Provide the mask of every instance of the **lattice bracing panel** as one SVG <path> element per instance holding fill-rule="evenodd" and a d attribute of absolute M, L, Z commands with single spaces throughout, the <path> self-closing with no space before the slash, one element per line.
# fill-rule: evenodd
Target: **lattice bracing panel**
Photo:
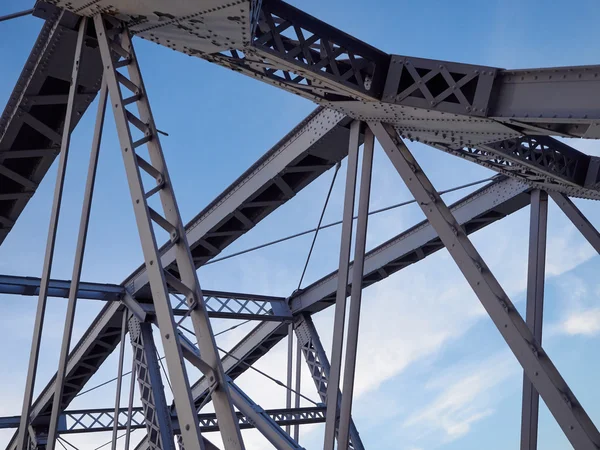
<path fill-rule="evenodd" d="M 114 423 L 114 409 L 103 409 L 101 410 L 86 410 L 66 411 L 64 414 L 66 424 L 65 428 L 59 430 L 61 434 L 69 434 L 81 432 L 96 431 L 109 431 L 113 429 Z M 142 408 L 132 408 L 131 427 L 133 429 L 145 428 L 145 423 L 144 413 Z M 126 428 L 128 419 L 128 411 L 121 409 L 119 412 L 119 420 L 118 428 L 122 429 Z"/>
<path fill-rule="evenodd" d="M 580 186 L 584 185 L 590 157 L 556 140 L 546 136 L 524 136 L 519 138 L 485 144 L 485 147 L 495 152 L 527 162 L 533 166 L 555 176 L 559 176 L 564 180 Z"/>
<path fill-rule="evenodd" d="M 430 145 L 512 177 L 521 178 L 528 183 L 543 189 L 556 190 L 572 196 L 594 199 L 600 199 L 600 192 L 594 182 L 596 178 L 591 157 L 557 140 L 547 136 L 523 136 L 518 138 L 514 138 L 472 146 L 455 146 L 434 142 L 426 142 Z"/>
<path fill-rule="evenodd" d="M 243 71 L 248 74 L 315 100 L 376 99 L 380 97 L 389 60 L 388 55 L 281 1 L 263 0 L 250 48 L 236 49 L 218 54 L 200 56 L 233 69 Z"/>
<path fill-rule="evenodd" d="M 427 109 L 432 109 L 459 114 L 486 117 L 488 105 L 495 76 L 498 69 L 489 67 L 409 57 L 397 55 L 392 55 L 383 98 L 384 101 Z"/>
<path fill-rule="evenodd" d="M 292 318 L 291 312 L 285 299 L 281 297 L 274 297 L 255 295 L 208 291 L 204 291 L 204 300 L 207 311 L 211 318 L 247 319 L 264 320 L 275 320 L 280 321 Z M 175 304 L 173 304 L 173 310 L 176 315 L 186 314 L 188 310 L 185 299 L 177 295 Z"/>
<path fill-rule="evenodd" d="M 164 396 L 164 387 L 161 379 L 156 350 L 152 336 L 152 331 L 150 323 L 141 323 L 133 316 L 129 321 L 129 332 L 133 353 L 135 371 L 137 378 L 142 406 L 143 415 L 148 437 L 148 449 L 153 450 L 159 450 L 172 447 L 166 436 L 173 436 L 170 417 Z"/>

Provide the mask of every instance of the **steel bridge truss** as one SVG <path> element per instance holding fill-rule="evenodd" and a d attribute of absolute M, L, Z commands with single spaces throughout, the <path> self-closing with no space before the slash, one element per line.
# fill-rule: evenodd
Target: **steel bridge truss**
<path fill-rule="evenodd" d="M 600 235 L 567 196 L 600 199 L 600 161 L 550 136 L 600 138 L 600 66 L 515 71 L 396 55 L 389 55 L 279 0 L 252 1 L 242 25 L 242 42 L 234 47 L 209 51 L 185 47 L 181 50 L 311 99 L 321 105 L 186 226 L 182 223 L 131 38 L 136 34 L 166 46 L 162 38 L 144 28 L 144 17 L 103 15 L 102 0 L 95 9 L 84 3 L 58 1 L 36 5 L 36 13 L 47 21 L 0 123 L 0 241 L 6 236 L 57 154 L 60 158 L 42 278 L 0 276 L 0 293 L 39 296 L 22 415 L 0 419 L 0 427 L 18 429 L 8 449 L 54 448 L 59 434 L 112 430 L 114 450 L 118 430 L 130 431 L 145 428 L 147 432 L 138 449 L 215 449 L 204 433 L 219 431 L 226 449 L 245 449 L 240 429 L 255 428 L 277 449 L 300 449 L 298 424 L 325 423 L 325 450 L 365 448 L 351 414 L 362 290 L 445 247 L 524 370 L 521 450 L 536 450 L 540 396 L 575 449 L 600 448 L 600 433 L 542 347 L 542 333 L 548 198 L 552 199 L 599 253 Z M 286 297 L 202 291 L 195 272 L 344 157 L 348 157 L 340 249 L 339 270 Z M 80 278 L 106 106 L 113 111 L 145 262 L 120 285 L 81 282 Z M 67 281 L 50 279 L 71 131 L 96 94 L 99 102 L 72 278 Z M 469 235 L 529 205 L 531 210 L 526 318 L 522 318 L 471 242 Z M 365 251 L 374 142 L 380 144 L 427 219 L 370 251 Z M 404 139 L 421 142 L 500 172 L 490 183 L 448 207 L 405 145 Z M 288 389 L 285 409 L 264 410 L 235 384 L 235 380 L 285 337 L 288 341 L 288 383 L 276 382 Z M 40 342 L 48 296 L 69 299 L 57 374 L 33 402 Z M 120 346 L 115 409 L 68 410 L 68 406 L 107 357 Z M 227 353 L 218 348 L 209 318 L 255 320 L 260 323 Z M 105 307 L 77 345 L 68 353 L 77 299 L 105 301 Z M 310 315 L 335 305 L 333 348 L 328 358 Z M 300 407 L 300 365 L 303 356 L 320 401 L 311 407 Z M 129 408 L 120 408 L 126 334 L 133 350 Z M 175 403 L 167 405 L 163 376 L 168 374 Z M 204 376 L 192 384 L 186 363 L 198 368 Z M 178 325 L 189 318 L 193 339 L 187 338 Z M 156 350 L 154 335 L 161 337 L 166 369 Z M 292 376 L 294 336 L 297 344 L 295 390 Z M 170 236 L 167 243 L 158 247 L 157 230 Z M 131 406 L 136 383 L 142 408 Z M 359 202 L 356 226 L 353 221 L 356 190 Z M 214 414 L 200 412 L 212 400 Z M 211 45 L 226 48 L 218 39 L 218 29 Z M 170 26 L 178 20 L 173 15 L 162 26 Z M 560 103 L 550 92 L 561 90 Z M 349 256 L 354 234 L 354 260 Z"/>

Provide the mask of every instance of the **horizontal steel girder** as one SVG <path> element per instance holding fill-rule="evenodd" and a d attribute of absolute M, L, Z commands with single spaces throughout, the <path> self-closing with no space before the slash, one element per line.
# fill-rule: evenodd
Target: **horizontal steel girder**
<path fill-rule="evenodd" d="M 60 420 L 61 426 L 59 430 L 59 434 L 75 434 L 91 432 L 99 432 L 112 431 L 114 423 L 114 409 L 86 409 L 65 411 Z M 275 409 L 265 410 L 266 414 L 272 418 L 279 426 L 302 424 L 322 423 L 325 419 L 325 406 L 309 407 L 283 409 Z M 198 415 L 201 432 L 211 432 L 218 431 L 218 423 L 215 413 L 203 413 Z M 135 407 L 132 411 L 131 429 L 145 429 L 142 407 Z M 0 429 L 18 428 L 19 423 L 19 416 L 0 417 Z M 245 416 L 241 412 L 236 412 L 241 430 L 254 428 L 254 424 Z M 118 430 L 126 429 L 128 410 L 120 410 L 119 415 L 119 421 Z M 179 431 L 179 426 L 176 415 L 172 415 L 172 425 L 175 432 Z"/>
<path fill-rule="evenodd" d="M 258 295 L 205 290 L 203 294 L 209 317 L 215 318 L 257 320 L 273 320 L 278 321 L 291 319 L 291 313 L 285 299 L 280 297 Z M 78 298 L 106 301 L 120 301 L 126 293 L 125 288 L 119 285 L 80 282 Z M 39 295 L 40 278 L 0 275 L 0 294 L 13 294 L 31 296 Z M 67 298 L 70 286 L 70 281 L 60 280 L 50 280 L 49 287 L 49 296 Z M 182 316 L 187 314 L 187 305 L 184 303 L 174 306 L 174 315 Z M 148 314 L 154 314 L 154 306 L 150 303 L 143 303 L 139 306 Z"/>
<path fill-rule="evenodd" d="M 290 200 L 293 196 L 342 159 L 347 154 L 348 126 L 351 120 L 339 112 L 318 108 L 282 139 L 191 221 L 186 227 L 187 237 L 198 267 L 204 264 L 280 206 Z M 112 302 L 105 306 L 70 354 L 67 369 L 65 392 L 63 404 L 68 404 L 118 345 L 123 311 L 120 303 Z M 125 288 L 141 302 L 150 298 L 145 270 L 143 265 L 120 285 Z M 33 405 L 32 416 L 34 420 L 49 413 L 54 389 L 54 378 L 43 390 Z M 174 253 L 165 246 L 161 249 L 164 267 L 173 266 Z M 11 441 L 8 448 L 13 449 L 15 442 Z"/>
<path fill-rule="evenodd" d="M 497 180 L 454 203 L 451 208 L 464 229 L 469 234 L 487 226 L 511 214 L 529 204 L 529 186 L 516 180 L 500 176 Z M 363 287 L 371 285 L 443 248 L 443 245 L 428 222 L 424 221 L 414 226 L 383 244 L 366 253 L 364 266 Z M 288 325 L 271 322 L 263 322 L 256 327 L 222 358 L 223 369 L 230 378 L 235 379 L 247 370 L 250 366 L 288 335 Z M 294 314 L 318 312 L 334 304 L 337 285 L 337 272 L 334 272 L 292 296 L 290 305 Z M 191 389 L 197 406 L 202 404 L 209 393 L 209 381 L 203 376 Z"/>
<path fill-rule="evenodd" d="M 508 71 L 498 68 L 396 55 L 388 55 L 281 1 L 270 0 L 263 3 L 252 46 L 201 57 L 303 96 L 361 121 L 381 121 L 394 124 L 400 134 L 515 177 L 523 178 L 539 187 L 587 198 L 600 198 L 598 182 L 600 162 L 591 165 L 593 158 L 553 139 L 547 135 L 600 138 L 600 66 Z M 570 104 L 563 108 L 563 94 Z M 552 95 L 557 90 L 562 96 Z"/>

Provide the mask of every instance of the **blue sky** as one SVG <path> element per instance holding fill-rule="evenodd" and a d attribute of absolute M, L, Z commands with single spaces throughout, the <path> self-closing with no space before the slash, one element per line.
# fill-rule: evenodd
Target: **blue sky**
<path fill-rule="evenodd" d="M 493 450 L 519 445 L 521 371 L 447 254 L 441 252 L 365 290 L 360 334 L 354 417 L 368 448 L 414 450 L 479 448 L 483 442 Z M 162 142 L 184 220 L 189 220 L 314 108 L 311 102 L 220 67 L 138 40 L 136 47 L 158 127 L 170 133 Z M 291 3 L 387 52 L 511 68 L 597 64 L 600 9 L 595 1 L 555 2 L 530 1 L 448 2 L 361 2 L 305 0 Z M 600 422 L 600 395 L 594 385 L 600 362 L 590 357 L 597 346 L 600 327 L 598 257 L 555 206 L 550 205 L 544 346 L 596 424 Z M 83 275 L 83 280 L 119 283 L 142 262 L 142 257 L 112 118 L 107 119 Z M 288 296 L 296 287 L 311 239 L 307 237 L 200 269 L 199 278 L 204 288 Z M 36 299 L 2 295 L 0 299 L 0 326 L 6 338 L 0 356 L 7 363 L 0 366 L 0 415 L 19 415 Z M 472 237 L 476 245 L 517 306 L 523 311 L 527 250 L 528 210 L 523 210 Z M 40 276 L 55 173 L 54 165 L 0 250 L 0 273 Z M 74 133 L 53 277 L 69 279 L 95 111 L 94 103 Z M 230 247 L 226 254 L 315 226 L 332 174 L 331 170 Z M 0 71 L 0 104 L 5 104 L 41 26 L 40 19 L 24 18 L 0 24 L 2 67 Z M 491 171 L 414 143 L 411 148 L 439 190 L 488 176 Z M 381 149 L 376 147 L 371 205 L 375 209 L 410 198 Z M 66 301 L 50 299 L 44 337 L 38 391 L 55 371 Z M 369 223 L 368 248 L 374 247 L 423 218 L 418 208 L 411 206 L 374 217 Z M 339 228 L 321 233 L 304 285 L 336 268 Z M 282 407 L 286 392 L 253 372 L 240 377 L 239 384 L 263 407 Z M 548 411 L 542 406 L 539 447 L 552 450 L 570 447 Z M 77 399 L 72 407 L 112 407 L 114 384 Z M 258 367 L 284 380 L 284 342 L 258 363 Z M 78 339 L 102 305 L 83 301 L 79 303 L 74 340 Z M 342 209 L 343 166 L 324 220 L 339 220 Z M 329 352 L 333 309 L 317 314 L 315 321 Z M 301 443 L 309 449 L 320 448 L 322 426 L 303 427 Z M 89 384 L 103 381 L 117 374 L 114 354 Z M 248 324 L 220 337 L 220 345 L 230 347 L 249 330 Z M 600 225 L 600 213 L 595 202 L 577 201 L 593 223 Z M 9 0 L 0 4 L 0 15 L 24 9 L 30 2 Z M 267 448 L 256 432 L 245 432 L 248 450 Z M 600 155 L 600 146 L 595 142 L 574 141 L 570 144 L 591 154 Z M 97 435 L 69 439 L 93 447 L 109 438 Z M 302 393 L 317 399 L 307 372 L 303 374 Z M 215 321 L 215 330 L 227 328 L 230 322 Z M 0 445 L 8 440 L 12 432 L 0 432 Z M 468 190 L 445 197 L 449 202 L 465 194 Z"/>

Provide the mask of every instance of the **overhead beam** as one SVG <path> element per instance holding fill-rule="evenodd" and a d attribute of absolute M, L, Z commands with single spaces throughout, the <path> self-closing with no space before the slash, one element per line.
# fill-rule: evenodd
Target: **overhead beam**
<path fill-rule="evenodd" d="M 283 321 L 292 319 L 291 312 L 284 298 L 279 297 L 205 290 L 203 294 L 209 317 L 213 318 L 263 320 Z M 107 301 L 121 301 L 127 292 L 121 285 L 80 282 L 77 298 Z M 5 275 L 0 275 L 0 294 L 12 294 L 30 296 L 35 296 L 39 294 L 40 278 Z M 62 280 L 50 280 L 49 287 L 49 297 L 67 298 L 70 286 L 70 281 Z M 183 304 L 174 308 L 174 314 L 180 316 L 187 314 L 187 306 Z M 140 307 L 148 314 L 154 314 L 154 305 L 149 303 L 141 303 Z"/>
<path fill-rule="evenodd" d="M 584 66 L 506 70 L 499 72 L 494 84 L 494 93 L 491 100 L 488 116 L 503 122 L 518 121 L 534 125 L 548 130 L 549 132 L 596 139 L 600 138 L 600 65 Z"/>

